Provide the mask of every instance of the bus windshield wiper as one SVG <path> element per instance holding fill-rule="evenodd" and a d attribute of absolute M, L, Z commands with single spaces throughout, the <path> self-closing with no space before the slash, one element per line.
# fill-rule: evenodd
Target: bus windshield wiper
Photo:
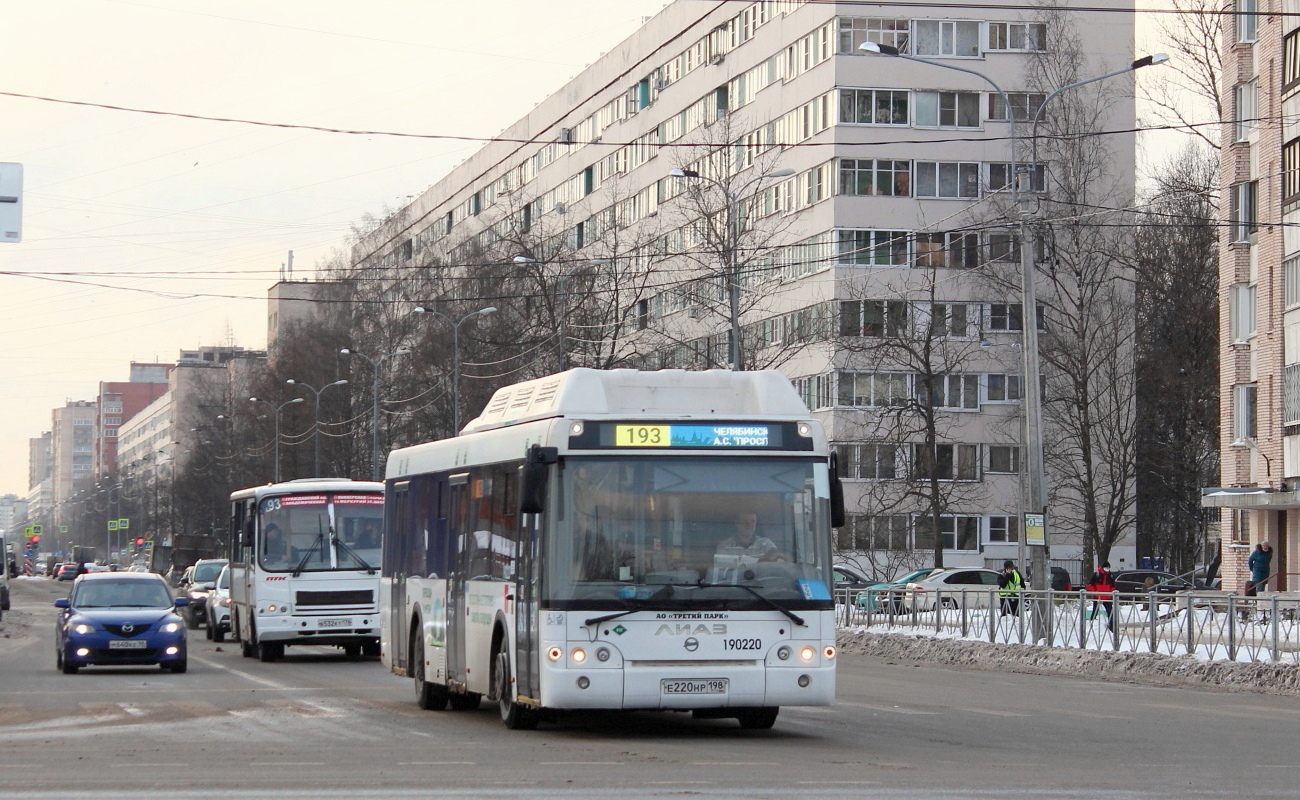
<path fill-rule="evenodd" d="M 806 627 L 807 625 L 803 618 L 796 614 L 792 611 L 764 595 L 748 585 L 738 583 L 734 584 L 713 584 L 703 583 L 699 585 L 703 588 L 739 588 L 747 591 L 774 609 L 785 615 L 797 625 Z"/>
<path fill-rule="evenodd" d="M 312 545 L 295 568 L 292 574 L 293 577 L 299 577 L 306 565 L 317 548 L 323 546 L 324 534 L 322 531 L 315 539 Z"/>
<path fill-rule="evenodd" d="M 598 625 L 608 621 L 646 609 L 643 605 L 638 606 L 598 617 L 588 619 L 584 621 L 585 626 Z M 641 599 L 637 598 L 628 598 L 626 602 L 635 602 L 642 604 L 670 597 L 674 594 L 673 584 L 666 584 L 649 597 Z"/>
<path fill-rule="evenodd" d="M 368 573 L 373 575 L 376 571 L 374 567 L 370 565 L 348 545 L 335 535 L 334 540 L 335 546 L 342 550 L 358 563 L 362 569 L 365 569 Z"/>

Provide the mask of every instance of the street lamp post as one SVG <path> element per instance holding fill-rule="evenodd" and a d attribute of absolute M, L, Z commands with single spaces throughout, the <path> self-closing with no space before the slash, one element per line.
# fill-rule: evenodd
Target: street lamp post
<path fill-rule="evenodd" d="M 379 456 L 379 430 L 380 424 L 379 401 L 379 383 L 380 369 L 384 361 L 395 356 L 408 354 L 412 352 L 407 348 L 400 348 L 375 360 L 361 353 L 349 348 L 342 348 L 339 353 L 346 355 L 353 355 L 361 358 L 371 365 L 373 372 L 372 395 L 372 477 L 376 482 L 381 480 Z"/>
<path fill-rule="evenodd" d="M 740 296 L 738 254 L 740 234 L 740 222 L 739 203 L 746 190 L 765 179 L 791 176 L 795 174 L 794 169 L 780 169 L 758 176 L 743 184 L 734 192 L 722 182 L 693 170 L 683 169 L 673 169 L 668 174 L 673 177 L 707 181 L 722 193 L 727 202 L 727 240 L 724 250 L 724 269 L 727 274 L 730 332 L 729 360 L 731 370 L 741 370 Z"/>
<path fill-rule="evenodd" d="M 273 402 L 255 397 L 249 397 L 250 402 L 266 404 L 273 409 L 274 427 L 274 457 L 273 478 L 274 482 L 279 483 L 281 474 L 280 469 L 279 447 L 280 439 L 279 426 L 280 412 L 285 406 L 304 402 L 304 398 L 295 398 L 287 401 L 277 406 Z"/>
<path fill-rule="evenodd" d="M 289 379 L 285 382 L 290 385 L 301 386 L 311 391 L 314 395 L 313 437 L 314 441 L 314 456 L 313 477 L 320 477 L 320 469 L 319 465 L 320 455 L 319 423 L 320 397 L 323 392 L 333 386 L 345 385 L 349 381 L 342 379 L 322 386 L 319 390 L 305 383 L 293 379 Z"/>
<path fill-rule="evenodd" d="M 1032 549 L 1030 570 L 1033 589 L 1046 589 L 1050 584 L 1046 560 L 1047 543 L 1047 496 L 1042 434 L 1042 409 L 1033 236 L 1030 220 L 1031 210 L 1024 204 L 1020 189 L 1021 169 L 1018 158 L 1016 114 L 1009 97 L 992 79 L 980 72 L 951 64 L 901 53 L 897 48 L 866 41 L 858 48 L 867 53 L 885 55 L 969 74 L 982 80 L 1001 96 L 1010 126 L 1010 190 L 1019 221 L 1024 379 L 1022 383 L 1027 479 L 1025 507 L 1042 516 L 1042 543 Z M 1125 68 L 1063 86 L 1048 94 L 1035 112 L 1033 119 L 1033 158 L 1027 170 L 1031 173 L 1037 169 L 1037 126 L 1048 102 L 1064 91 L 1131 72 L 1146 66 L 1165 63 L 1169 58 L 1162 53 L 1138 59 Z"/>
<path fill-rule="evenodd" d="M 458 435 L 460 431 L 460 368 L 459 331 L 460 325 L 473 317 L 495 313 L 498 308 L 490 306 L 468 313 L 456 322 L 450 317 L 435 310 L 417 306 L 412 312 L 416 314 L 432 314 L 446 321 L 451 325 L 453 333 L 453 435 Z"/>

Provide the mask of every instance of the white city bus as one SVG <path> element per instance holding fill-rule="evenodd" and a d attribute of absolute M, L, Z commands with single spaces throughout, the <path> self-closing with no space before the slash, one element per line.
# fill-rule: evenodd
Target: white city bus
<path fill-rule="evenodd" d="M 340 646 L 349 656 L 379 655 L 378 573 L 382 541 L 383 484 L 320 477 L 237 490 L 231 495 L 230 578 L 232 635 L 240 641 L 243 655 L 271 662 L 283 656 L 286 645 Z"/>
<path fill-rule="evenodd" d="M 413 679 L 421 708 L 476 708 L 484 696 L 498 703 L 506 726 L 527 729 L 552 712 L 572 709 L 689 710 L 699 717 L 736 718 L 744 728 L 769 728 L 782 705 L 828 705 L 835 695 L 835 651 L 831 527 L 843 523 L 842 494 L 822 428 L 781 373 L 603 370 L 577 369 L 498 390 L 483 413 L 456 437 L 393 451 L 388 462 L 380 612 L 385 666 Z"/>

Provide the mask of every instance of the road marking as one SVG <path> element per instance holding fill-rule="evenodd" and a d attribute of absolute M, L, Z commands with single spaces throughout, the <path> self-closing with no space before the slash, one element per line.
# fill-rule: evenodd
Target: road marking
<path fill-rule="evenodd" d="M 1028 717 L 1032 715 L 1026 713 L 1012 712 L 989 709 L 985 709 L 965 707 L 954 707 L 954 710 L 972 713 L 990 715 L 1004 717 Z"/>
<path fill-rule="evenodd" d="M 272 766 L 276 767 L 283 766 L 325 766 L 325 762 L 250 762 L 250 766 Z"/>
<path fill-rule="evenodd" d="M 294 688 L 282 683 L 263 678 L 218 662 L 196 657 L 197 661 L 267 687 L 279 690 L 290 690 Z M 337 716 L 342 713 L 337 709 L 303 699 L 295 702 L 314 708 L 320 714 L 330 716 Z"/>
<path fill-rule="evenodd" d="M 774 762 L 727 762 L 705 761 L 693 761 L 688 763 L 692 765 L 709 766 L 781 766 Z"/>
<path fill-rule="evenodd" d="M 134 762 L 127 763 L 112 763 L 108 765 L 113 768 L 161 767 L 169 767 L 184 768 L 190 766 L 187 764 L 172 762 L 146 763 Z"/>
<path fill-rule="evenodd" d="M 565 766 L 576 765 L 622 765 L 626 762 L 616 761 L 538 761 L 538 765 L 561 765 Z"/>
<path fill-rule="evenodd" d="M 929 711 L 914 709 L 908 709 L 897 706 L 883 706 L 845 702 L 836 704 L 869 710 L 880 711 L 909 715 L 936 715 L 942 712 L 934 711 Z"/>
<path fill-rule="evenodd" d="M 431 766 L 454 765 L 476 765 L 477 762 L 471 761 L 415 761 L 411 762 L 399 762 L 399 766 Z"/>

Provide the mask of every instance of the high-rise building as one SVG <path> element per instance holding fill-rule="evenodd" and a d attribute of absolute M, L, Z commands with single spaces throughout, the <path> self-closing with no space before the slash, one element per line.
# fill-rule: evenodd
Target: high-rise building
<path fill-rule="evenodd" d="M 559 354 L 534 354 L 536 364 L 698 369 L 735 367 L 779 367 L 794 383 L 837 445 L 852 520 L 838 542 L 843 552 L 886 554 L 875 562 L 888 571 L 891 553 L 932 552 L 940 542 L 948 565 L 980 565 L 1020 555 L 1023 479 L 1021 342 L 1026 318 L 1050 328 L 1044 313 L 1022 313 L 1018 284 L 991 281 L 990 273 L 1014 274 L 1019 251 L 1009 215 L 1013 160 L 1023 169 L 1021 195 L 1045 191 L 1048 168 L 1031 163 L 1033 120 L 1054 80 L 1045 60 L 1070 61 L 1070 81 L 1129 66 L 1134 21 L 1129 3 L 1103 2 L 1079 11 L 1020 12 L 1001 6 L 924 7 L 763 0 L 751 3 L 674 3 L 360 241 L 352 251 L 359 278 L 426 288 L 463 312 L 517 301 L 523 318 L 554 314 Z M 557 313 L 516 284 L 481 278 L 478 271 L 518 259 L 535 266 L 560 309 Z M 1131 134 L 1111 133 L 1111 199 L 1132 196 L 1135 157 Z M 1131 93 L 1120 89 L 1101 110 L 1100 129 L 1129 132 L 1136 121 Z M 920 403 L 943 412 L 938 434 L 899 427 L 900 408 Z M 1116 562 L 1135 557 L 1130 507 L 1110 554 Z M 914 495 L 922 469 L 940 484 L 941 515 Z M 574 305 L 600 301 L 619 305 L 603 324 L 574 317 Z M 1053 557 L 1081 560 L 1086 549 L 1079 535 L 1053 540 Z M 579 299 L 576 286 L 603 272 L 613 276 L 603 290 Z M 1053 512 L 1062 522 L 1082 514 L 1063 502 Z M 609 345 L 598 362 L 591 354 L 593 338 Z M 951 67 L 890 57 L 894 50 Z M 934 346 L 907 350 L 907 338 Z M 865 42 L 886 54 L 863 53 Z"/>
<path fill-rule="evenodd" d="M 167 377 L 171 366 L 166 364 L 149 364 L 132 362 L 130 366 L 130 380 L 125 382 L 101 381 L 97 400 L 98 408 L 95 423 L 95 450 L 94 473 L 101 477 L 116 473 L 117 455 L 117 432 L 121 425 L 164 393 L 167 389 Z"/>

